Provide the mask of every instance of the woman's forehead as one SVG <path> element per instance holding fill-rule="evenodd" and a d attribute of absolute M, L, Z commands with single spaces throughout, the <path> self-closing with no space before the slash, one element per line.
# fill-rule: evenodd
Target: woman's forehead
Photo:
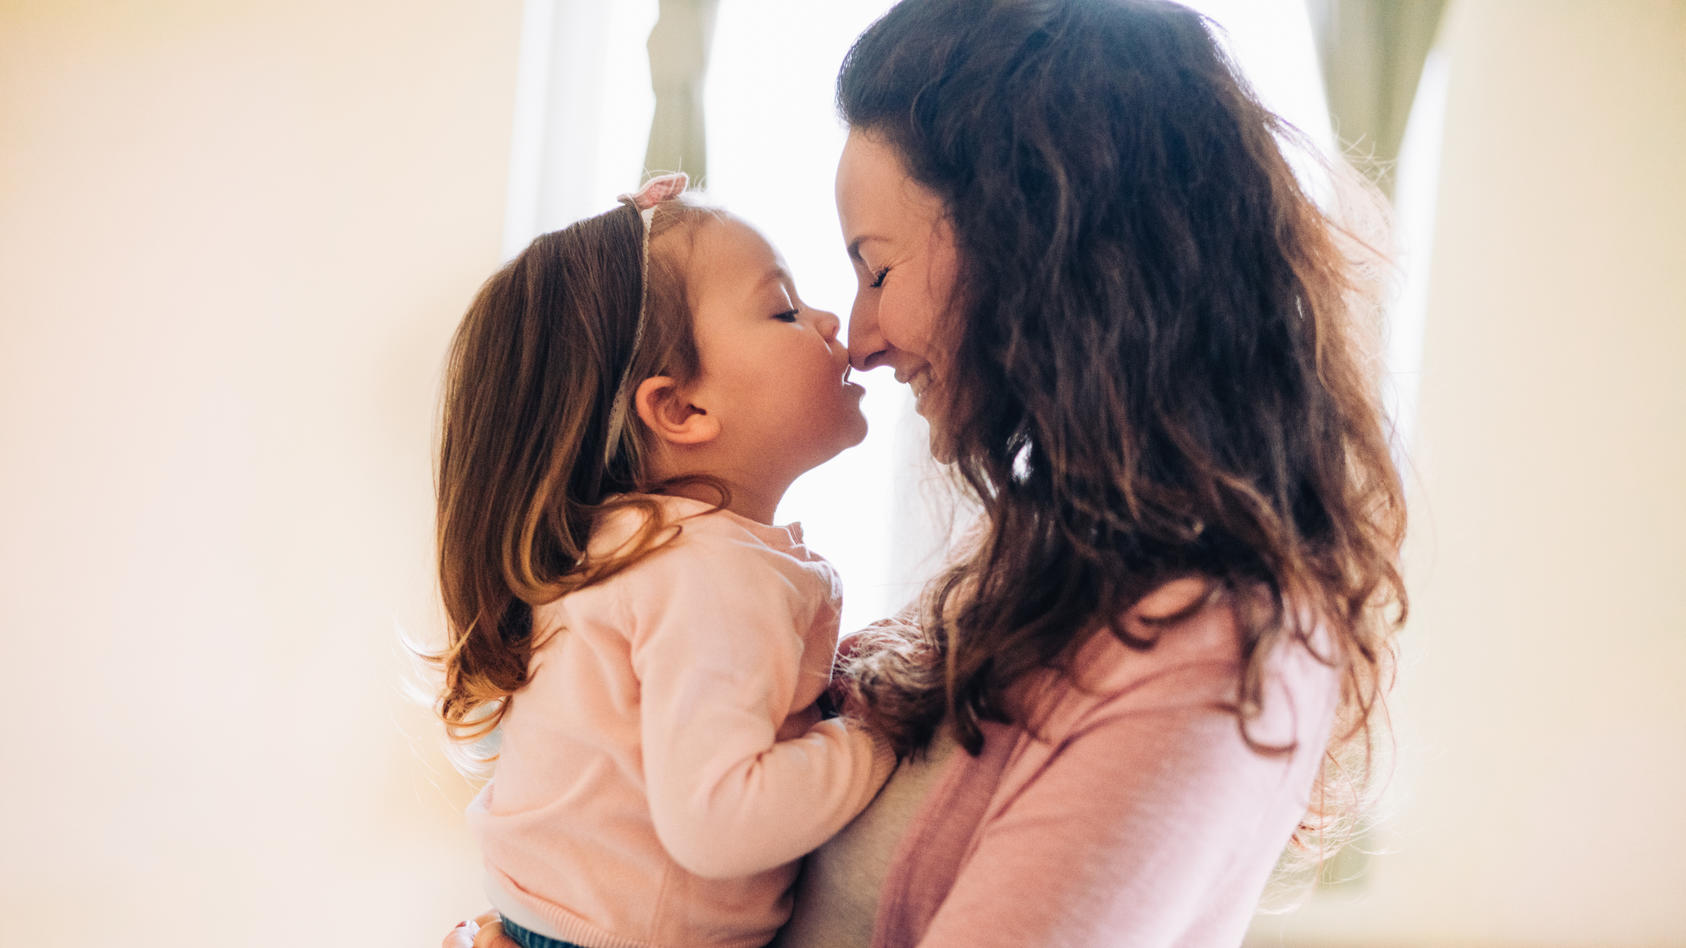
<path fill-rule="evenodd" d="M 837 196 L 840 211 L 864 201 L 888 196 L 896 184 L 907 178 L 902 162 L 892 146 L 879 135 L 866 131 L 855 129 L 850 132 L 839 159 L 836 184 Z"/>
<path fill-rule="evenodd" d="M 851 246 L 874 237 L 890 239 L 914 225 L 922 235 L 934 221 L 946 216 L 942 200 L 912 178 L 896 148 L 881 135 L 857 129 L 851 131 L 839 161 L 837 180 L 837 205 L 846 240 Z"/>

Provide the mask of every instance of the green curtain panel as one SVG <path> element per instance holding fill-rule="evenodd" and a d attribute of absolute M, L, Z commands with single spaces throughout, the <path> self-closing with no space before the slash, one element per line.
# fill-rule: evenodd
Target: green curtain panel
<path fill-rule="evenodd" d="M 698 183 L 705 178 L 707 157 L 703 91 L 718 9 L 718 0 L 660 0 L 658 17 L 647 44 L 656 103 L 645 161 L 645 171 L 686 171 Z"/>
<path fill-rule="evenodd" d="M 1423 66 L 1434 41 L 1446 4 L 1445 0 L 1306 0 L 1316 38 L 1333 127 L 1343 146 L 1376 162 L 1382 172 L 1379 183 L 1392 196 L 1393 173 Z"/>

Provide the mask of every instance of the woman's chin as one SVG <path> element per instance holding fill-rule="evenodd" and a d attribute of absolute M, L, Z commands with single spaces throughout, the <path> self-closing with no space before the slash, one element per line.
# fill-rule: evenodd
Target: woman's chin
<path fill-rule="evenodd" d="M 929 438 L 929 449 L 933 459 L 940 464 L 946 465 L 954 463 L 958 456 L 958 452 L 954 444 L 949 440 L 940 436 L 934 428 Z"/>
<path fill-rule="evenodd" d="M 928 449 L 933 459 L 940 464 L 952 464 L 959 454 L 952 438 L 947 435 L 948 428 L 939 422 L 926 417 L 923 412 L 918 412 L 921 423 L 925 426 Z"/>
<path fill-rule="evenodd" d="M 912 407 L 920 422 L 927 430 L 927 438 L 928 448 L 934 460 L 942 464 L 952 463 L 957 458 L 957 450 L 951 438 L 946 435 L 951 428 L 941 420 L 934 409 L 938 400 L 927 386 L 915 391 Z"/>

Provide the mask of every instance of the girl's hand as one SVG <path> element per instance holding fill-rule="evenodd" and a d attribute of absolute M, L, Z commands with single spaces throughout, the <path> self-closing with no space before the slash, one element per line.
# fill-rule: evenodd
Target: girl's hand
<path fill-rule="evenodd" d="M 862 716 L 853 682 L 857 668 L 873 662 L 877 654 L 887 652 L 905 662 L 927 663 L 932 657 L 931 649 L 923 640 L 923 633 L 918 623 L 917 603 L 911 604 L 896 615 L 876 622 L 842 639 L 839 643 L 833 661 L 832 676 L 825 697 L 827 717 L 839 715 L 858 719 Z"/>
<path fill-rule="evenodd" d="M 917 602 L 904 607 L 898 614 L 874 622 L 864 628 L 841 638 L 838 644 L 833 664 L 834 676 L 848 676 L 850 661 L 866 656 L 875 651 L 889 647 L 895 647 L 905 642 L 919 640 L 922 636 L 918 619 Z"/>
<path fill-rule="evenodd" d="M 496 911 L 489 911 L 469 921 L 462 922 L 448 934 L 442 943 L 442 948 L 521 948 L 518 944 L 503 933 L 501 926 L 501 918 Z"/>

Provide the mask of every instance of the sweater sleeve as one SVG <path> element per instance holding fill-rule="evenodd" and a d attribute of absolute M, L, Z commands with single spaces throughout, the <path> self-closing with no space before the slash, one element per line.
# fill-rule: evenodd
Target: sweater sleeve
<path fill-rule="evenodd" d="M 640 684 L 642 757 L 649 803 L 657 836 L 677 864 L 702 878 L 747 876 L 795 860 L 824 842 L 864 808 L 888 776 L 895 759 L 886 741 L 841 718 L 820 722 L 795 739 L 776 741 L 778 726 L 793 709 L 807 624 L 815 612 L 806 589 L 752 547 L 687 536 L 639 565 L 640 581 L 623 584 L 634 639 L 631 659 Z"/>
<path fill-rule="evenodd" d="M 1292 755 L 1259 754 L 1244 742 L 1233 714 L 1210 703 L 1234 675 L 1232 664 L 1199 663 L 1165 671 L 1105 705 L 1060 740 L 1032 774 L 1018 776 L 1008 801 L 985 819 L 973 850 L 919 943 L 928 948 L 995 945 L 1168 946 L 1202 943 L 1214 901 L 1250 886 L 1252 900 L 1292 828 L 1295 814 L 1304 812 L 1303 790 L 1289 776 L 1291 757 L 1320 755 L 1322 748 L 1302 746 Z M 1256 884 L 1237 878 L 1237 873 L 1257 873 Z"/>

